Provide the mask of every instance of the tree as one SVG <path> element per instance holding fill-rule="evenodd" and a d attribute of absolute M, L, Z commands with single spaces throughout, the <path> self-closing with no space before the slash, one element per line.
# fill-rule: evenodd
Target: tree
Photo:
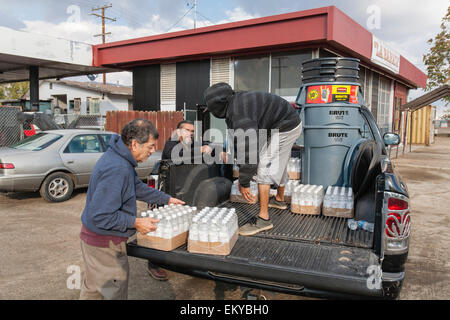
<path fill-rule="evenodd" d="M 6 98 L 3 85 L 0 85 L 0 99 L 4 99 Z"/>
<path fill-rule="evenodd" d="M 448 110 L 445 110 L 443 115 L 440 117 L 442 121 L 443 120 L 450 120 L 450 109 L 446 109 Z"/>
<path fill-rule="evenodd" d="M 450 80 L 450 35 L 449 31 L 450 15 L 450 6 L 449 6 L 446 14 L 442 20 L 441 27 L 440 25 L 441 31 L 434 39 L 427 40 L 431 47 L 429 52 L 423 56 L 423 62 L 427 67 L 428 77 L 427 90 L 431 90 L 444 84 Z M 448 95 L 445 99 L 447 105 L 450 101 L 450 98 Z"/>
<path fill-rule="evenodd" d="M 29 90 L 29 82 L 16 82 L 14 83 L 0 85 L 0 99 L 9 99 L 7 100 L 21 99 L 24 94 Z"/>

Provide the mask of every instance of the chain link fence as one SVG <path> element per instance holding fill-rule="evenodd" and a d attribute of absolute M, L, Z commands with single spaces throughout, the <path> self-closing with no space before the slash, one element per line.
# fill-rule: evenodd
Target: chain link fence
<path fill-rule="evenodd" d="M 47 115 L 40 113 L 33 114 L 31 113 L 22 113 L 20 107 L 6 107 L 2 106 L 0 109 L 0 147 L 8 147 L 22 140 L 28 136 L 34 135 L 40 131 L 56 129 L 90 129 L 104 131 L 105 127 L 106 117 L 101 115 L 83 115 L 65 114 Z"/>
<path fill-rule="evenodd" d="M 105 129 L 106 116 L 98 115 L 86 115 L 64 114 L 57 114 L 52 116 L 55 123 L 63 129 L 91 129 L 104 131 Z"/>
<path fill-rule="evenodd" d="M 6 147 L 14 144 L 18 142 L 24 138 L 24 129 L 22 124 L 18 120 L 18 116 L 21 112 L 20 107 L 0 107 L 0 147 Z"/>

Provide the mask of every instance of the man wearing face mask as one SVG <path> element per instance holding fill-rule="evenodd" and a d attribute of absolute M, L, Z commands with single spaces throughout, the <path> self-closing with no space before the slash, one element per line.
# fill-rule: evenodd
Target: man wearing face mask
<path fill-rule="evenodd" d="M 258 188 L 260 210 L 258 216 L 251 219 L 249 223 L 239 228 L 239 235 L 248 236 L 273 228 L 268 208 L 286 209 L 287 205 L 284 200 L 284 187 L 288 180 L 287 167 L 293 145 L 302 133 L 302 124 L 298 113 L 289 102 L 278 96 L 265 92 L 250 91 L 242 92 L 235 92 L 227 83 L 216 83 L 205 90 L 204 97 L 208 111 L 218 118 L 225 119 L 228 129 L 234 130 L 234 139 L 239 131 L 255 138 L 252 142 L 244 136 L 244 148 L 239 147 L 239 142 L 235 144 L 239 170 L 239 191 L 248 202 L 253 202 L 257 198 L 251 193 L 250 182 L 255 175 Z M 270 188 L 272 184 L 277 186 L 277 197 L 269 198 Z M 260 133 L 267 138 L 266 142 L 261 141 Z"/>
<path fill-rule="evenodd" d="M 129 268 L 126 247 L 126 241 L 138 231 L 144 234 L 156 230 L 159 220 L 148 218 L 137 218 L 137 200 L 159 205 L 172 204 L 184 204 L 184 202 L 155 189 L 149 187 L 139 179 L 135 170 L 139 162 L 145 162 L 155 149 L 158 132 L 150 121 L 143 119 L 136 119 L 125 125 L 120 135 L 112 136 L 108 149 L 97 162 L 93 170 L 90 180 L 86 198 L 86 204 L 81 217 L 82 225 L 80 236 L 82 254 L 85 266 L 85 271 L 80 294 L 80 299 L 127 299 L 128 291 Z"/>

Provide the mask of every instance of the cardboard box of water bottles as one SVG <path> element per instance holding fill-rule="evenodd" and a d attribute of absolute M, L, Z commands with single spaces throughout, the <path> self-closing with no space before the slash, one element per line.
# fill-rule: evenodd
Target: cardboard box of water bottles
<path fill-rule="evenodd" d="M 165 251 L 171 251 L 185 244 L 188 242 L 188 252 L 218 255 L 229 255 L 238 238 L 238 222 L 236 213 L 234 208 L 229 209 L 225 208 L 212 208 L 206 207 L 199 211 L 194 207 L 175 205 L 167 205 L 161 208 L 141 213 L 141 217 L 147 217 L 159 219 L 156 231 L 146 234 L 137 233 L 137 241 L 138 245 L 149 248 Z"/>
<path fill-rule="evenodd" d="M 231 251 L 238 239 L 238 219 L 234 208 L 209 208 L 207 207 L 203 209 L 193 218 L 189 232 L 188 243 L 188 251 L 192 253 L 196 253 L 216 255 L 228 255 Z"/>
<path fill-rule="evenodd" d="M 327 188 L 326 195 L 324 192 L 324 187 L 320 185 L 295 185 L 292 191 L 291 212 L 300 214 L 315 215 L 320 215 L 321 213 L 325 216 L 348 218 L 353 218 L 354 214 L 353 205 L 354 207 L 354 202 L 352 188 L 348 187 L 330 186 Z"/>
<path fill-rule="evenodd" d="M 160 220 L 155 231 L 147 234 L 137 233 L 137 243 L 141 246 L 164 251 L 171 251 L 181 246 L 187 242 L 188 233 L 190 221 L 197 211 L 196 207 L 192 207 L 179 205 L 166 205 L 166 206 L 145 212 L 141 213 L 141 217 L 148 217 L 158 219 Z"/>

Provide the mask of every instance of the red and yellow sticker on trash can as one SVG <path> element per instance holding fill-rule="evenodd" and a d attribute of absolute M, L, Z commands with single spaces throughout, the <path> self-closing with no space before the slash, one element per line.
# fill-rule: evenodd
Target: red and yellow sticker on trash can
<path fill-rule="evenodd" d="M 358 90 L 358 86 L 348 85 L 321 85 L 319 86 L 312 86 L 308 87 L 307 96 L 307 104 L 320 104 L 338 102 L 345 102 L 354 104 L 358 104 L 358 96 L 357 98 Z"/>

